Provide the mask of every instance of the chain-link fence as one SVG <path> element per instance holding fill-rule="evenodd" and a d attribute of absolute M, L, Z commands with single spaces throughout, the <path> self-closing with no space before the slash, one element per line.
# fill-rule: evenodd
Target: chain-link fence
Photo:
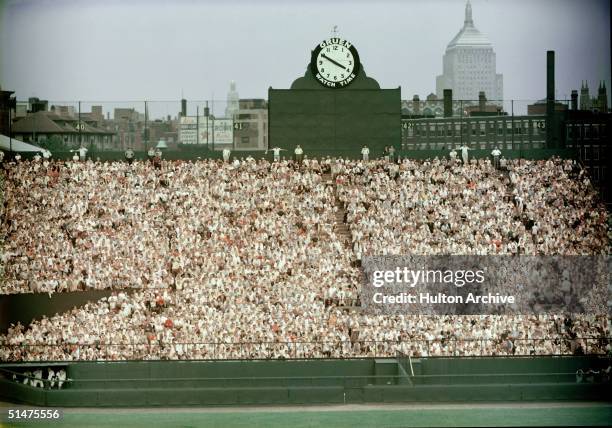
<path fill-rule="evenodd" d="M 167 158 L 186 158 L 211 157 L 225 149 L 246 154 L 253 152 L 265 153 L 270 146 L 268 134 L 268 102 L 264 99 L 151 101 L 145 100 L 100 102 L 90 101 L 32 100 L 18 102 L 12 122 L 11 139 L 37 145 L 50 151 L 55 158 L 71 157 L 78 148 L 85 147 L 91 159 L 122 159 L 125 151 L 130 149 L 143 158 L 148 151 L 158 149 L 167 154 Z M 466 145 L 473 149 L 491 149 L 510 150 L 535 149 L 546 147 L 547 135 L 546 104 L 544 100 L 453 100 L 449 102 L 434 98 L 422 100 L 402 100 L 401 105 L 401 148 L 405 150 L 451 150 Z M 555 111 L 564 112 L 570 108 L 568 100 L 556 100 Z"/>
<path fill-rule="evenodd" d="M 218 151 L 228 148 L 233 151 L 265 151 L 267 147 L 267 101 L 259 99 L 247 99 L 231 101 L 220 100 L 134 101 L 113 101 L 109 102 L 37 100 L 19 101 L 12 120 L 11 138 L 50 150 L 56 158 L 60 155 L 64 157 L 82 146 L 88 150 L 88 156 L 94 159 L 102 152 L 123 152 L 129 149 L 136 152 L 145 153 L 152 149 L 159 149 L 165 152 L 184 152 L 196 156 L 197 152 Z"/>

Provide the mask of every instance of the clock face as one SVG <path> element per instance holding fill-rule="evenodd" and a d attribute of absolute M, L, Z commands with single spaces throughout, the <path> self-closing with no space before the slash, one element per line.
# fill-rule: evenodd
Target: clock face
<path fill-rule="evenodd" d="M 358 53 L 354 46 L 349 42 L 341 38 L 334 37 L 325 40 L 313 50 L 310 67 L 313 74 L 317 81 L 325 87 L 334 88 L 343 88 L 349 85 L 358 76 L 360 64 Z"/>

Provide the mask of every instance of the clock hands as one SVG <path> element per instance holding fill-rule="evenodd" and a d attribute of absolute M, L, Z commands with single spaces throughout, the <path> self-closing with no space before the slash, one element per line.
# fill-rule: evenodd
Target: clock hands
<path fill-rule="evenodd" d="M 330 62 L 339 67 L 347 71 L 348 72 L 350 72 L 350 69 L 346 68 L 345 66 L 341 64 L 324 54 L 321 55 L 321 56 L 326 59 Z"/>

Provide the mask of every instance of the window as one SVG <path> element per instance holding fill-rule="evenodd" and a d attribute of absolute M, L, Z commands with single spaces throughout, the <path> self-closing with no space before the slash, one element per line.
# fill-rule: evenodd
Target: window
<path fill-rule="evenodd" d="M 522 126 L 520 121 L 516 121 L 515 124 L 515 134 L 519 135 L 523 133 Z"/>
<path fill-rule="evenodd" d="M 242 138 L 241 136 L 241 144 L 249 144 L 250 140 L 251 139 L 247 136 L 243 136 Z"/>

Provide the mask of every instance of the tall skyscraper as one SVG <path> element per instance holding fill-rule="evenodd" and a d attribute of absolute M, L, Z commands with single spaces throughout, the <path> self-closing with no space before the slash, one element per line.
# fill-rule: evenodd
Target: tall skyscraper
<path fill-rule="evenodd" d="M 233 80 L 230 83 L 230 89 L 227 96 L 227 102 L 225 112 L 225 118 L 231 118 L 238 113 L 239 107 L 239 95 L 236 89 L 236 84 Z"/>
<path fill-rule="evenodd" d="M 491 103 L 500 104 L 497 100 L 503 100 L 503 75 L 496 73 L 496 55 L 489 39 L 475 27 L 472 17 L 472 8 L 469 0 L 468 0 L 465 7 L 465 14 L 464 25 L 457 35 L 448 43 L 443 59 L 443 74 L 436 77 L 436 95 L 442 99 L 444 89 L 452 89 L 454 99 L 461 100 L 478 100 L 479 91 L 484 91 L 486 97 Z"/>

